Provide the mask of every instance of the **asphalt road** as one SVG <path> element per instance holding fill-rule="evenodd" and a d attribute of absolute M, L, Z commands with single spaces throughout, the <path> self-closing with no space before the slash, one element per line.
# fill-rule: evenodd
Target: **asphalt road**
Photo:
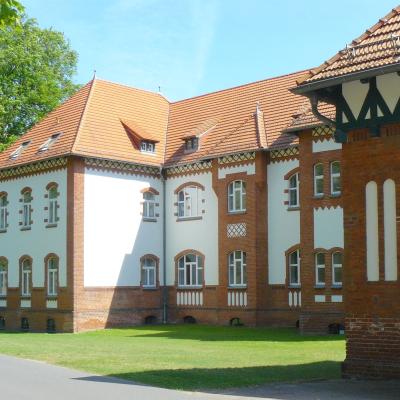
<path fill-rule="evenodd" d="M 83 399 L 110 400 L 189 400 L 235 400 L 253 399 L 304 400 L 351 400 L 355 399 L 370 400 L 400 400 L 400 382 L 331 381 L 327 382 L 315 382 L 295 384 L 276 384 L 243 389 L 237 389 L 216 393 L 182 392 L 151 387 L 113 378 L 97 376 L 61 367 L 53 366 L 40 362 L 5 356 L 0 356 L 0 389 L 1 399 L 25 400 L 64 400 L 68 399 L 79 400 Z"/>

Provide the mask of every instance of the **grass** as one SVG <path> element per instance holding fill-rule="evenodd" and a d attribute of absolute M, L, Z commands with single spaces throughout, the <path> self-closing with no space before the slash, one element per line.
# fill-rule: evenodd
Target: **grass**
<path fill-rule="evenodd" d="M 106 330 L 76 334 L 0 333 L 0 352 L 4 354 L 43 361 L 97 374 L 117 377 L 142 383 L 167 388 L 188 390 L 212 388 L 216 389 L 254 385 L 272 382 L 338 378 L 340 374 L 340 362 L 344 360 L 345 351 L 344 338 L 336 336 L 301 336 L 293 329 L 215 327 L 195 325 L 165 325 Z"/>

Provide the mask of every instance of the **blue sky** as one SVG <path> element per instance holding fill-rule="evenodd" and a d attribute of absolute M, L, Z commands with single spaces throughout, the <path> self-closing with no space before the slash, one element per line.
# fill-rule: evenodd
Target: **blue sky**
<path fill-rule="evenodd" d="M 36 18 L 42 27 L 50 27 L 63 32 L 79 55 L 78 73 L 75 80 L 79 83 L 84 83 L 91 79 L 96 68 L 97 77 L 157 92 L 159 85 L 163 94 L 172 101 L 316 66 L 330 57 L 386 14 L 398 4 L 393 0 L 337 0 L 330 2 L 319 0 L 98 0 L 22 0 L 29 16 Z"/>

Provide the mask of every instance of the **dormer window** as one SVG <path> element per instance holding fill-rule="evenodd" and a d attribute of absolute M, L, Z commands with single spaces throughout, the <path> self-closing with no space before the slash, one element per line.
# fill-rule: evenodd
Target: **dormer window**
<path fill-rule="evenodd" d="M 141 152 L 151 153 L 154 153 L 155 151 L 155 144 L 154 142 L 146 141 L 141 141 L 141 148 L 140 146 Z"/>
<path fill-rule="evenodd" d="M 62 133 L 56 133 L 52 135 L 51 136 L 50 138 L 46 140 L 46 142 L 41 145 L 39 149 L 39 152 L 47 151 L 54 142 L 58 139 L 61 134 Z"/>
<path fill-rule="evenodd" d="M 20 155 L 30 143 L 30 141 L 25 141 L 27 142 L 23 142 L 10 156 L 10 159 L 15 159 L 19 157 Z"/>
<path fill-rule="evenodd" d="M 190 152 L 195 151 L 197 150 L 199 145 L 199 141 L 198 137 L 191 137 L 185 139 L 185 152 Z"/>

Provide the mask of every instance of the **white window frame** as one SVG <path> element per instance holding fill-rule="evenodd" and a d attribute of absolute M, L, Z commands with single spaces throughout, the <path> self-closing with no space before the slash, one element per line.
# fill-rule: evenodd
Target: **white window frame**
<path fill-rule="evenodd" d="M 31 204 L 32 200 L 32 196 L 31 191 L 25 191 L 22 195 L 22 226 L 23 228 L 27 228 L 31 226 L 32 209 Z"/>
<path fill-rule="evenodd" d="M 198 217 L 199 215 L 199 188 L 196 186 L 186 186 L 181 190 L 177 193 L 178 202 L 177 200 L 178 210 L 178 218 L 180 219 Z"/>
<path fill-rule="evenodd" d="M 8 281 L 8 267 L 7 262 L 1 261 L 0 264 L 0 296 L 5 296 L 7 295 Z"/>
<path fill-rule="evenodd" d="M 323 172 L 324 167 L 322 163 L 318 163 L 314 165 L 314 196 L 317 197 L 322 197 L 324 194 L 324 170 Z M 319 181 L 322 181 L 322 191 L 320 192 L 317 191 Z M 317 172 L 317 168 L 321 166 L 322 168 L 322 174 L 318 174 Z"/>
<path fill-rule="evenodd" d="M 193 137 L 185 140 L 185 152 L 192 152 L 198 150 L 199 146 L 199 138 L 197 137 Z"/>
<path fill-rule="evenodd" d="M 342 252 L 338 251 L 337 251 L 333 253 L 332 254 L 332 284 L 335 286 L 342 286 L 343 275 L 343 256 Z M 336 269 L 340 269 L 341 275 L 342 275 L 342 279 L 340 282 L 335 280 L 335 273 Z M 340 254 L 342 262 L 339 264 L 334 262 L 334 258 L 335 254 Z"/>
<path fill-rule="evenodd" d="M 230 183 L 228 187 L 228 212 L 232 213 L 239 212 L 246 212 L 247 202 L 246 182 L 242 180 L 235 180 Z M 237 199 L 239 204 L 237 207 Z M 236 187 L 238 183 L 240 186 Z"/>
<path fill-rule="evenodd" d="M 202 287 L 204 279 L 204 274 L 203 261 L 202 257 L 194 253 L 188 253 L 179 258 L 178 263 L 178 287 Z M 190 262 L 189 257 L 193 256 L 195 260 Z"/>
<path fill-rule="evenodd" d="M 289 276 L 289 286 L 294 287 L 301 286 L 300 267 L 301 262 L 300 257 L 300 252 L 298 248 L 297 250 L 293 251 L 288 254 L 288 258 Z M 293 281 L 293 268 L 297 268 L 297 282 Z M 293 254 L 297 254 L 297 263 L 293 263 L 292 260 L 292 256 Z"/>
<path fill-rule="evenodd" d="M 155 288 L 157 284 L 157 278 L 156 274 L 157 268 L 157 262 L 155 258 L 153 257 L 147 256 L 141 259 L 141 271 L 142 287 L 145 288 Z M 150 281 L 153 279 L 153 282 Z"/>
<path fill-rule="evenodd" d="M 56 140 L 60 137 L 61 133 L 55 133 L 42 144 L 39 149 L 39 152 L 43 152 L 48 150 Z"/>
<path fill-rule="evenodd" d="M 299 174 L 298 172 L 291 175 L 288 179 L 288 207 L 291 208 L 295 208 L 299 207 Z M 295 194 L 296 202 L 292 204 L 292 196 L 290 195 L 294 192 Z M 295 185 L 292 186 L 292 182 L 295 178 Z"/>
<path fill-rule="evenodd" d="M 47 192 L 48 196 L 48 223 L 49 225 L 53 225 L 57 224 L 58 220 L 58 188 L 55 184 L 49 188 Z M 55 197 L 54 194 L 54 189 L 55 191 Z"/>
<path fill-rule="evenodd" d="M 228 281 L 229 287 L 238 288 L 247 287 L 247 256 L 246 252 L 239 250 L 235 250 L 228 255 Z"/>
<path fill-rule="evenodd" d="M 141 152 L 150 153 L 155 153 L 155 143 L 148 141 L 144 141 L 146 140 L 142 141 L 141 142 L 140 148 Z"/>
<path fill-rule="evenodd" d="M 144 219 L 155 219 L 156 217 L 156 209 L 155 211 L 156 205 L 156 195 L 150 191 L 147 191 L 143 193 L 143 206 L 142 215 Z M 152 198 L 147 198 L 150 197 Z"/>
<path fill-rule="evenodd" d="M 7 209 L 8 203 L 7 198 L 7 194 L 4 194 L 0 196 L 0 231 L 5 231 L 7 228 Z"/>
<path fill-rule="evenodd" d="M 30 260 L 25 258 L 22 262 L 21 269 L 21 295 L 23 296 L 30 297 L 32 289 L 31 285 L 32 281 L 32 264 Z"/>
<path fill-rule="evenodd" d="M 26 141 L 28 142 L 23 142 L 15 151 L 10 154 L 10 159 L 14 160 L 14 159 L 18 158 L 23 151 L 30 143 L 30 141 Z"/>
<path fill-rule="evenodd" d="M 59 264 L 58 259 L 55 257 L 49 257 L 47 261 L 47 295 L 50 296 L 57 296 L 58 292 L 58 288 Z"/>
<path fill-rule="evenodd" d="M 339 195 L 341 194 L 341 190 L 334 190 L 334 180 L 337 179 L 339 180 L 339 184 L 341 189 L 341 165 L 340 161 L 334 161 L 330 163 L 330 173 L 331 183 L 331 194 L 334 195 Z M 333 170 L 333 168 L 335 164 L 338 164 L 339 166 L 339 172 L 334 173 Z"/>
<path fill-rule="evenodd" d="M 326 270 L 326 254 L 321 252 L 319 252 L 315 254 L 315 274 L 316 272 L 315 278 L 316 286 L 325 286 Z M 324 280 L 322 281 L 320 281 L 319 276 L 319 270 L 323 270 L 324 272 Z M 321 255 L 322 255 L 324 259 L 324 263 L 322 264 L 319 263 L 318 256 Z"/>

